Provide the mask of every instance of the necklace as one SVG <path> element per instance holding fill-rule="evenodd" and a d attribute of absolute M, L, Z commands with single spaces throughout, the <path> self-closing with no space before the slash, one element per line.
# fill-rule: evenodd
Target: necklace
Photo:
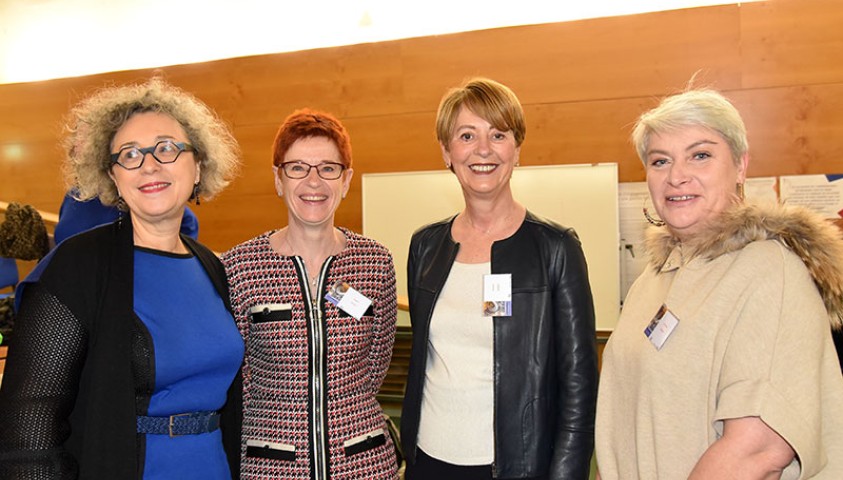
<path fill-rule="evenodd" d="M 493 222 L 490 226 L 486 228 L 478 227 L 469 215 L 465 216 L 467 222 L 471 229 L 479 232 L 485 235 L 489 235 L 493 232 L 502 229 L 499 227 L 506 227 L 511 216 L 511 212 L 506 215 L 500 218 Z"/>
<path fill-rule="evenodd" d="M 299 255 L 303 258 L 305 266 L 305 273 L 309 280 L 312 290 L 317 290 L 319 278 L 319 266 L 320 262 L 311 262 L 303 255 Z M 287 232 L 284 232 L 283 239 L 290 251 L 291 255 L 296 255 L 296 251 L 289 240 Z M 329 253 L 323 256 L 318 256 L 315 258 L 326 258 L 336 250 L 337 242 L 336 237 L 334 237 L 331 247 L 328 251 Z M 317 274 L 310 274 L 312 269 Z M 309 270 L 308 266 L 312 267 Z"/>

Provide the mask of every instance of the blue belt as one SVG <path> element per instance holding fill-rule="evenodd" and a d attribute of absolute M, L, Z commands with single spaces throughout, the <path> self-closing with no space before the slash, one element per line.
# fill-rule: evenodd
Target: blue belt
<path fill-rule="evenodd" d="M 195 412 L 159 417 L 137 415 L 137 433 L 168 435 L 172 437 L 184 435 L 207 433 L 214 431 L 220 427 L 220 416 L 218 412 Z"/>

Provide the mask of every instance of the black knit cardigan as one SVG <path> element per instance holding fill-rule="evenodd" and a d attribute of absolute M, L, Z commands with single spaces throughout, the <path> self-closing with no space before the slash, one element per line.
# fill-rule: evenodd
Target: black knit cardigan
<path fill-rule="evenodd" d="M 138 476 L 142 445 L 136 432 L 136 414 L 145 412 L 149 399 L 137 399 L 133 370 L 133 323 L 138 321 L 133 309 L 133 268 L 134 250 L 131 218 L 125 218 L 68 239 L 53 252 L 43 273 L 37 268 L 18 291 L 19 299 L 27 282 L 38 283 L 65 305 L 84 325 L 88 334 L 87 354 L 84 360 L 75 405 L 69 417 L 71 433 L 62 447 L 77 460 L 80 479 L 132 479 Z M 228 393 L 228 399 L 222 413 L 223 442 L 232 472 L 232 478 L 239 478 L 241 405 L 241 380 L 239 371 Z M 213 252 L 187 236 L 181 236 L 183 241 L 204 267 L 229 312 L 231 308 L 224 269 Z"/>

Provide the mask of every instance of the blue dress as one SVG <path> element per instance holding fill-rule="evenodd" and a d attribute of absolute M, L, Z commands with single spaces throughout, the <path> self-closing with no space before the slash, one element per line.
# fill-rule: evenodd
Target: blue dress
<path fill-rule="evenodd" d="M 137 247 L 135 251 L 134 292 L 134 310 L 147 328 L 152 339 L 155 377 L 155 385 L 147 416 L 166 416 L 183 413 L 220 410 L 226 400 L 226 393 L 242 361 L 244 350 L 243 341 L 231 316 L 198 259 L 189 254 L 178 255 Z M 217 430 L 209 433 L 171 437 L 167 435 L 146 434 L 146 441 L 143 479 L 152 479 L 230 479 L 230 473 L 222 443 L 221 431 Z"/>

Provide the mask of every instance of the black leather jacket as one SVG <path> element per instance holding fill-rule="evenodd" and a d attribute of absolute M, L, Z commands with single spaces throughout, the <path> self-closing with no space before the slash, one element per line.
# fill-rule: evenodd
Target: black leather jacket
<path fill-rule="evenodd" d="M 552 479 L 588 479 L 593 446 L 597 375 L 594 312 L 585 259 L 576 232 L 527 213 L 526 219 L 513 236 L 493 243 L 491 255 L 491 273 L 512 273 L 512 317 L 496 317 L 493 324 L 494 346 L 494 454 L 493 473 L 495 478 L 521 478 L 545 476 Z M 413 235 L 408 260 L 408 289 L 413 341 L 406 393 L 401 420 L 402 445 L 408 462 L 415 463 L 417 448 L 416 444 L 427 360 L 430 318 L 460 246 L 450 237 L 452 218 L 422 228 Z"/>

